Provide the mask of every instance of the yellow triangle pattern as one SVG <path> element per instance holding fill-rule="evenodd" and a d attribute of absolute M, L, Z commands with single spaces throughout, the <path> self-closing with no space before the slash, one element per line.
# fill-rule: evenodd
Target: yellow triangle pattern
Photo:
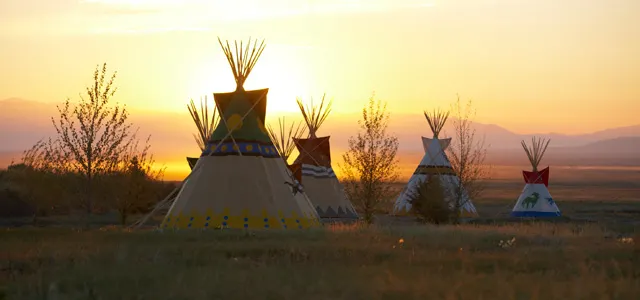
<path fill-rule="evenodd" d="M 294 211 L 287 217 L 282 211 L 278 211 L 277 215 L 270 215 L 266 210 L 262 210 L 260 215 L 251 215 L 246 208 L 239 214 L 233 216 L 228 208 L 224 208 L 221 212 L 217 213 L 209 209 L 204 214 L 194 211 L 188 214 L 167 215 L 161 225 L 162 229 L 193 229 L 237 228 L 241 229 L 245 228 L 250 229 L 304 229 L 322 226 L 319 220 L 315 215 L 305 213 L 299 217 Z"/>

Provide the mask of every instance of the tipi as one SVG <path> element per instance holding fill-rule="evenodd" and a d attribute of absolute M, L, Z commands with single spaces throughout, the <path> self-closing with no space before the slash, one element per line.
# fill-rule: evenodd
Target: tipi
<path fill-rule="evenodd" d="M 301 229 L 320 225 L 318 215 L 308 199 L 302 192 L 294 194 L 291 187 L 283 183 L 290 179 L 289 172 L 268 135 L 264 125 L 266 113 L 266 98 L 268 89 L 246 91 L 242 86 L 265 47 L 264 42 L 259 46 L 254 42 L 251 52 L 241 44 L 235 43 L 235 58 L 227 41 L 225 46 L 219 38 L 220 44 L 232 69 L 237 85 L 236 91 L 229 93 L 214 93 L 214 99 L 221 117 L 220 123 L 212 133 L 201 155 L 191 173 L 183 183 L 182 187 L 162 223 L 160 228 L 209 228 L 213 227 L 232 228 L 278 228 Z"/>
<path fill-rule="evenodd" d="M 302 192 L 304 187 L 300 184 L 301 178 L 301 169 L 289 164 L 288 160 L 295 147 L 293 140 L 301 137 L 305 132 L 305 128 L 302 123 L 294 123 L 287 129 L 285 119 L 284 117 L 278 119 L 279 132 L 276 132 L 269 124 L 267 127 L 269 135 L 285 164 L 289 169 L 292 175 L 291 182 L 286 182 L 295 189 L 296 192 Z"/>
<path fill-rule="evenodd" d="M 464 187 L 460 187 L 460 179 L 452 168 L 451 164 L 445 153 L 446 148 L 450 145 L 451 138 L 439 139 L 439 134 L 444 126 L 450 113 L 435 112 L 431 113 L 424 112 L 424 115 L 433 133 L 433 139 L 422 137 L 423 146 L 425 154 L 407 184 L 398 197 L 394 206 L 394 212 L 397 214 L 406 214 L 410 212 L 411 208 L 411 197 L 416 191 L 419 184 L 427 180 L 431 176 L 437 176 L 440 180 L 445 192 L 448 201 L 453 208 L 458 194 L 456 190 L 460 188 L 462 191 L 462 196 L 460 200 L 460 216 L 464 218 L 477 217 L 477 212 Z"/>
<path fill-rule="evenodd" d="M 207 96 L 204 96 L 204 102 L 201 98 L 200 108 L 199 112 L 192 98 L 187 108 L 197 128 L 198 134 L 192 134 L 202 153 L 203 152 L 211 134 L 217 126 L 219 122 L 219 118 L 217 114 L 217 110 L 214 106 L 210 117 L 208 106 Z M 198 159 L 197 157 L 186 157 L 191 170 L 194 167 Z"/>
<path fill-rule="evenodd" d="M 297 102 L 308 128 L 309 132 L 308 138 L 295 138 L 294 142 L 299 153 L 297 158 L 291 168 L 295 171 L 299 171 L 302 185 L 306 193 L 316 209 L 321 218 L 357 219 L 358 216 L 353 206 L 347 197 L 331 166 L 330 141 L 329 143 L 330 136 L 322 137 L 317 137 L 316 132 L 329 115 L 331 107 L 331 100 L 325 107 L 325 94 L 323 97 L 320 106 L 305 107 L 299 98 Z"/>
<path fill-rule="evenodd" d="M 537 168 L 548 146 L 550 140 L 538 139 L 534 137 L 530 148 L 523 140 L 521 143 L 533 168 L 532 172 L 522 171 L 525 183 L 525 186 L 512 211 L 510 216 L 517 217 L 556 217 L 561 216 L 560 210 L 552 198 L 548 189 L 549 167 L 539 171 Z"/>

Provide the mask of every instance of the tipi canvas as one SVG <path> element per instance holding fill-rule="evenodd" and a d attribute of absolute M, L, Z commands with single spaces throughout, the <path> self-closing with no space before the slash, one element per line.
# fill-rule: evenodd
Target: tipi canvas
<path fill-rule="evenodd" d="M 277 228 L 300 229 L 320 225 L 318 215 L 308 199 L 303 193 L 294 193 L 290 185 L 284 184 L 290 180 L 290 174 L 268 135 L 264 125 L 266 113 L 266 97 L 269 89 L 245 91 L 243 84 L 264 48 L 264 41 L 258 48 L 255 42 L 251 52 L 248 47 L 243 51 L 241 42 L 239 49 L 236 42 L 235 58 L 227 41 L 226 45 L 219 41 L 230 64 L 237 84 L 236 91 L 229 93 L 214 93 L 214 99 L 221 117 L 219 124 L 211 134 L 201 155 L 188 178 L 184 181 L 181 189 L 162 223 L 161 228 Z"/>
<path fill-rule="evenodd" d="M 291 173 L 291 182 L 286 183 L 294 189 L 294 193 L 299 192 L 303 192 L 303 188 L 300 183 L 301 179 L 301 169 L 296 165 L 288 164 L 288 160 L 295 147 L 293 140 L 301 137 L 305 132 L 305 126 L 301 123 L 294 123 L 287 129 L 285 118 L 283 117 L 278 119 L 279 125 L 279 132 L 276 132 L 270 125 L 267 127 L 269 135 L 280 155 L 283 161 Z"/>
<path fill-rule="evenodd" d="M 512 211 L 510 216 L 517 217 L 556 217 L 561 216 L 561 212 L 550 194 L 548 189 L 549 167 L 539 171 L 537 168 L 545 152 L 550 141 L 537 140 L 533 137 L 531 147 L 527 146 L 523 140 L 522 145 L 533 168 L 532 172 L 523 171 L 525 186 Z"/>
<path fill-rule="evenodd" d="M 309 134 L 308 138 L 301 138 L 293 139 L 299 154 L 292 167 L 293 171 L 301 171 L 300 177 L 302 185 L 305 191 L 321 218 L 357 219 L 358 216 L 353 206 L 347 197 L 331 166 L 330 141 L 329 143 L 330 136 L 321 137 L 317 137 L 316 132 L 329 115 L 331 106 L 331 101 L 325 106 L 325 98 L 324 94 L 321 103 L 319 107 L 305 107 L 300 99 L 296 100 L 309 130 Z"/>
<path fill-rule="evenodd" d="M 435 112 L 431 114 L 425 112 L 424 114 L 428 122 L 433 133 L 433 139 L 422 137 L 423 146 L 425 154 L 405 187 L 401 192 L 396 201 L 394 207 L 394 214 L 408 214 L 411 210 L 411 199 L 414 194 L 421 183 L 429 179 L 433 176 L 439 178 L 445 192 L 445 196 L 451 207 L 455 207 L 456 198 L 460 198 L 460 217 L 464 218 L 477 217 L 477 212 L 464 187 L 460 186 L 460 179 L 452 168 L 450 162 L 447 157 L 445 151 L 451 142 L 451 138 L 439 139 L 439 134 L 443 127 L 448 117 L 448 113 L 439 113 Z M 456 189 L 461 189 L 462 193 L 462 197 L 458 197 Z"/>

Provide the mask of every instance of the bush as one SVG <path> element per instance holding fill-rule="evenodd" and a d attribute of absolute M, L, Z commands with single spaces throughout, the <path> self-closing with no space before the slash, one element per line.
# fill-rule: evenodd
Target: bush
<path fill-rule="evenodd" d="M 409 196 L 409 200 L 412 205 L 412 211 L 422 222 L 438 224 L 448 223 L 452 214 L 452 210 L 445 196 L 444 190 L 441 184 L 441 180 L 437 177 L 430 176 L 432 177 L 419 183 L 418 184 L 414 192 Z"/>

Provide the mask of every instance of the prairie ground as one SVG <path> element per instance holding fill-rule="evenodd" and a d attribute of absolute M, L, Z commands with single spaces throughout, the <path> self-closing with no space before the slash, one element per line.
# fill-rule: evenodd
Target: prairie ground
<path fill-rule="evenodd" d="M 640 293 L 640 236 L 622 237 L 603 226 L 591 224 L 532 224 L 388 227 L 378 226 L 366 228 L 355 225 L 336 225 L 317 230 L 295 232 L 257 231 L 224 231 L 161 233 L 144 231 L 130 232 L 101 230 L 79 231 L 66 228 L 48 229 L 5 229 L 0 234 L 0 280 L 4 286 L 2 292 L 7 299 L 340 299 L 637 299 Z"/>
<path fill-rule="evenodd" d="M 95 229 L 79 230 L 73 217 L 52 217 L 41 223 L 48 226 L 41 228 L 28 226 L 0 228 L 0 299 L 341 299 L 639 299 L 640 295 L 640 182 L 637 171 L 626 174 L 586 170 L 579 176 L 557 174 L 549 188 L 565 217 L 556 222 L 511 220 L 507 217 L 523 185 L 520 178 L 496 178 L 489 182 L 483 197 L 474 202 L 482 218 L 463 225 L 431 226 L 399 221 L 395 216 L 379 215 L 377 224 L 367 227 L 360 224 L 326 224 L 324 228 L 306 231 L 257 231 L 157 232 L 150 230 L 130 232 L 111 225 L 118 217 L 110 214 L 97 217 Z"/>

